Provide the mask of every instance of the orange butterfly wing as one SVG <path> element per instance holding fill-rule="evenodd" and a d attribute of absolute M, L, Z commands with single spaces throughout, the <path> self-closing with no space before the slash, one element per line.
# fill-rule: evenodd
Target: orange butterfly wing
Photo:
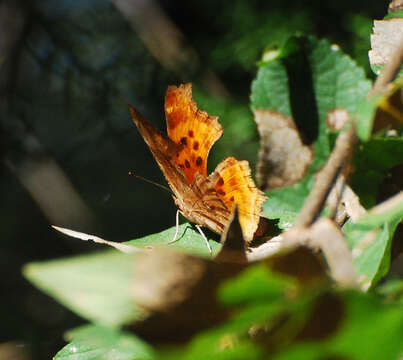
<path fill-rule="evenodd" d="M 221 136 L 223 131 L 217 117 L 208 115 L 207 112 L 199 110 L 192 97 L 192 86 L 189 82 L 189 84 L 177 86 L 169 86 L 165 98 L 165 107 L 168 137 L 181 148 L 176 157 L 176 162 L 183 170 L 190 185 L 193 182 L 195 173 L 199 172 L 203 177 L 207 177 L 207 158 L 210 150 L 213 145 Z"/>
<path fill-rule="evenodd" d="M 207 179 L 207 157 L 212 146 L 220 137 L 223 131 L 217 117 L 210 116 L 204 111 L 199 110 L 192 98 L 191 84 L 177 86 L 170 86 L 167 91 L 165 101 L 165 107 L 168 137 L 160 133 L 131 106 L 130 109 L 133 120 L 148 145 L 165 176 L 174 194 L 175 202 L 181 210 L 182 214 L 191 221 L 221 233 L 229 223 L 234 206 L 238 204 L 239 220 L 246 243 L 252 241 L 255 232 L 258 227 L 262 205 L 266 198 L 263 194 L 255 185 L 251 175 L 251 171 L 247 161 L 239 161 L 231 157 L 227 158 L 220 163 L 212 174 Z"/>
<path fill-rule="evenodd" d="M 251 242 L 258 227 L 263 202 L 267 199 L 262 192 L 256 186 L 251 176 L 251 171 L 247 161 L 239 161 L 232 157 L 228 157 L 219 164 L 209 178 L 214 178 L 215 185 L 214 187 L 217 194 L 231 212 L 236 204 L 238 205 L 239 217 L 239 221 L 243 231 L 243 235 L 246 242 Z"/>

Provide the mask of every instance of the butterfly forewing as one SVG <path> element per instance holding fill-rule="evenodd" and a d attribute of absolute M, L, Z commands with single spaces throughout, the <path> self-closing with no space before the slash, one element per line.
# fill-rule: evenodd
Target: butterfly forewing
<path fill-rule="evenodd" d="M 169 86 L 165 98 L 165 108 L 168 137 L 175 143 L 181 146 L 181 150 L 177 153 L 176 162 L 184 171 L 190 185 L 193 182 L 195 173 L 199 172 L 202 176 L 207 177 L 207 160 L 209 152 L 214 143 L 221 137 L 223 131 L 217 117 L 208 115 L 207 112 L 199 110 L 192 97 L 192 88 L 191 84 L 177 86 Z"/>

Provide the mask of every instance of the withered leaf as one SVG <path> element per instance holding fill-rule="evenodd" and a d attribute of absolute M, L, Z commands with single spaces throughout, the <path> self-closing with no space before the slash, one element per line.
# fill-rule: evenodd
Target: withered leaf
<path fill-rule="evenodd" d="M 215 258 L 216 262 L 242 263 L 246 263 L 247 261 L 245 242 L 243 238 L 242 228 L 239 222 L 238 213 L 238 208 L 239 207 L 235 206 L 233 217 L 227 229 L 223 232 L 221 240 L 222 246 L 219 252 Z"/>
<path fill-rule="evenodd" d="M 326 119 L 327 124 L 330 129 L 335 130 L 337 131 L 342 129 L 347 122 L 349 118 L 349 114 L 345 108 L 336 108 L 328 112 Z"/>
<path fill-rule="evenodd" d="M 403 18 L 392 18 L 385 20 L 374 20 L 373 34 L 371 36 L 371 49 L 369 52 L 369 59 L 372 66 L 382 66 L 386 64 L 390 61 L 392 55 L 401 44 L 403 37 Z"/>
<path fill-rule="evenodd" d="M 254 114 L 260 136 L 260 146 L 256 177 L 260 188 L 266 191 L 275 188 L 291 185 L 302 179 L 306 171 L 312 160 L 312 151 L 309 146 L 304 145 L 297 128 L 292 118 L 276 111 L 270 110 L 256 110 Z"/>
<path fill-rule="evenodd" d="M 228 319 L 233 313 L 234 309 L 222 305 L 217 298 L 217 291 L 224 282 L 237 276 L 244 270 L 255 263 L 245 263 L 245 254 L 244 243 L 241 229 L 236 211 L 228 229 L 224 233 L 222 241 L 223 248 L 216 258 L 212 260 L 199 258 L 187 254 L 155 248 L 151 252 L 138 254 L 134 266 L 133 293 L 133 299 L 138 305 L 149 313 L 148 317 L 132 325 L 131 330 L 141 337 L 152 343 L 178 343 L 187 341 L 198 332 L 217 325 Z M 287 249 L 283 252 L 260 262 L 266 266 L 275 273 L 279 273 L 295 279 L 296 288 L 328 283 L 328 279 L 324 265 L 310 249 L 303 247 L 298 247 L 294 249 Z"/>

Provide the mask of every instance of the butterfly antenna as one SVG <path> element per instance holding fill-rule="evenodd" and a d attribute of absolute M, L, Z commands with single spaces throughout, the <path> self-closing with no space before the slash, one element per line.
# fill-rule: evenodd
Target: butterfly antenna
<path fill-rule="evenodd" d="M 168 192 L 172 195 L 173 195 L 173 192 L 167 187 L 163 185 L 153 181 L 145 178 L 141 176 L 135 174 L 131 171 L 128 172 L 129 175 L 139 179 L 143 181 L 154 185 L 162 189 L 163 189 Z"/>

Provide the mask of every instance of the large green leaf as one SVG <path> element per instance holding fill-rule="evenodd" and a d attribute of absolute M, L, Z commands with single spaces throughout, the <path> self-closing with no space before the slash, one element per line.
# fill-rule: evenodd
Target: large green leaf
<path fill-rule="evenodd" d="M 134 256 L 112 251 L 107 251 L 100 254 L 81 256 L 38 263 L 31 263 L 25 266 L 23 270 L 25 277 L 42 290 L 81 316 L 91 321 L 108 325 L 117 326 L 131 321 L 139 314 L 135 307 L 134 303 L 130 294 L 132 290 L 131 285 L 133 270 L 133 262 Z"/>
<path fill-rule="evenodd" d="M 270 199 L 264 205 L 263 213 L 270 219 L 280 219 L 279 226 L 283 228 L 291 225 L 302 206 L 313 185 L 312 176 L 324 163 L 330 152 L 330 147 L 327 131 L 326 119 L 329 111 L 340 108 L 345 108 L 352 116 L 357 110 L 357 103 L 363 100 L 370 88 L 370 82 L 365 78 L 364 71 L 359 67 L 337 47 L 324 40 L 318 40 L 310 36 L 308 39 L 299 38 L 299 51 L 290 52 L 289 58 L 263 62 L 259 68 L 256 79 L 252 83 L 251 104 L 252 110 L 261 109 L 274 110 L 287 115 L 293 115 L 298 127 L 305 128 L 306 133 L 311 133 L 314 149 L 314 159 L 304 179 L 298 184 L 269 192 Z M 295 37 L 290 40 L 295 44 Z"/>
<path fill-rule="evenodd" d="M 284 291 L 290 290 L 291 286 L 289 285 L 295 285 L 292 280 L 274 273 L 264 264 L 260 264 L 249 268 L 233 279 L 222 285 L 218 294 L 220 301 L 227 305 L 236 305 L 248 302 L 257 302 L 261 301 L 266 303 L 273 298 L 278 298 L 283 296 Z"/>
<path fill-rule="evenodd" d="M 170 243 L 174 237 L 176 231 L 176 227 L 173 227 L 158 233 L 150 235 L 137 239 L 125 242 L 125 244 L 143 248 L 146 247 L 162 246 L 170 249 L 183 251 L 194 255 L 212 258 L 205 241 L 197 229 L 189 223 L 184 223 L 179 226 L 178 232 L 177 241 Z M 220 249 L 220 244 L 211 237 L 211 232 L 205 231 L 205 235 L 207 236 L 214 255 Z M 217 236 L 212 235 L 216 238 Z"/>
<path fill-rule="evenodd" d="M 91 321 L 108 325 L 118 326 L 130 322 L 138 316 L 131 294 L 132 288 L 133 264 L 135 260 L 135 255 L 129 255 L 112 251 L 107 251 L 100 254 L 81 256 L 39 263 L 32 263 L 25 266 L 24 275 L 39 288 L 50 295 L 81 316 Z M 200 256 L 211 257 L 205 242 L 200 233 L 187 223 L 179 226 L 178 239 L 175 243 L 169 244 L 175 235 L 176 227 L 171 228 L 162 232 L 127 242 L 126 244 L 141 248 L 160 246 L 175 250 L 183 251 Z M 213 240 L 209 240 L 210 245 L 215 254 L 221 245 Z"/>
<path fill-rule="evenodd" d="M 263 214 L 270 219 L 279 219 L 278 225 L 280 229 L 287 229 L 291 227 L 293 223 L 304 203 L 306 198 L 310 191 L 313 185 L 313 177 L 306 177 L 305 179 L 297 183 L 292 186 L 279 189 L 275 189 L 269 192 L 269 200 L 263 204 Z"/>
<path fill-rule="evenodd" d="M 294 344 L 286 347 L 279 355 L 274 357 L 275 360 L 298 360 L 309 359 L 342 358 L 357 360 L 363 359 L 372 360 L 382 359 L 389 360 L 397 359 L 403 350 L 403 343 L 401 340 L 403 336 L 403 313 L 400 308 L 393 306 L 385 306 L 378 301 L 366 295 L 356 292 L 350 292 L 343 295 L 343 318 L 339 325 L 336 333 L 332 336 L 316 341 L 312 340 L 307 342 Z"/>
<path fill-rule="evenodd" d="M 67 337 L 70 343 L 58 352 L 54 359 L 57 360 L 132 360 L 149 359 L 153 358 L 152 351 L 148 345 L 130 333 L 120 331 L 116 329 L 101 326 L 87 325 L 68 332 Z"/>

